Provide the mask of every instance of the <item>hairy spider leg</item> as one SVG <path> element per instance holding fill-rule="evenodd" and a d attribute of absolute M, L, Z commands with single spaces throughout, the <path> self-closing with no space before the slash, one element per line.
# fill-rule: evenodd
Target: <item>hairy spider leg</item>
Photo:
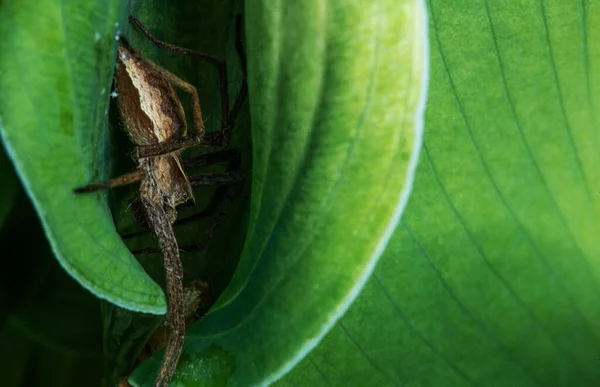
<path fill-rule="evenodd" d="M 80 187 L 74 189 L 74 193 L 79 194 L 92 192 L 100 190 L 104 190 L 109 189 L 116 187 L 121 186 L 132 184 L 140 181 L 144 177 L 144 173 L 141 169 L 136 170 L 136 171 L 119 176 L 115 178 L 110 179 L 103 182 L 92 184 Z"/>

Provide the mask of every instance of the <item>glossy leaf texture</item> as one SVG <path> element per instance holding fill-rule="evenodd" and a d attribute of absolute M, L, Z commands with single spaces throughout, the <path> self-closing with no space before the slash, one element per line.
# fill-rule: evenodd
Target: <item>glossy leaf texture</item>
<path fill-rule="evenodd" d="M 105 2 L 46 1 L 34 3 L 23 1 L 3 2 L 0 6 L 0 131 L 5 146 L 27 191 L 35 206 L 58 261 L 76 280 L 99 297 L 129 309 L 160 314 L 166 311 L 164 295 L 159 286 L 149 278 L 125 246 L 117 233 L 103 193 L 77 197 L 72 193 L 75 187 L 106 178 L 108 173 L 107 114 L 116 43 L 115 34 L 126 18 L 125 2 L 117 0 Z"/>
<path fill-rule="evenodd" d="M 358 299 L 313 352 L 276 386 L 323 385 L 397 386 L 402 385 L 437 386 L 588 386 L 600 384 L 600 306 L 598 302 L 600 283 L 600 148 L 598 124 L 600 73 L 600 5 L 591 1 L 453 2 L 430 0 L 428 6 L 431 48 L 431 73 L 424 142 L 411 198 L 402 219 L 373 274 Z"/>
<path fill-rule="evenodd" d="M 245 18 L 253 149 L 252 190 L 249 227 L 244 251 L 231 283 L 211 313 L 190 328 L 173 385 L 253 385 L 273 382 L 290 369 L 314 346 L 355 298 L 376 263 L 405 204 L 410 190 L 420 144 L 427 64 L 425 9 L 421 1 L 385 1 L 360 2 L 311 0 L 299 2 L 283 1 L 246 1 Z M 154 379 L 161 353 L 140 366 L 129 380 L 136 386 L 148 385 Z"/>

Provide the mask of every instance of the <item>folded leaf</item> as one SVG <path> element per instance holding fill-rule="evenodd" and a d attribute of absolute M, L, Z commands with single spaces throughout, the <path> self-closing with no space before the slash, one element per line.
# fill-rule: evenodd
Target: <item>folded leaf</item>
<path fill-rule="evenodd" d="M 245 20 L 247 39 L 250 114 L 252 119 L 253 165 L 250 223 L 244 252 L 233 279 L 213 311 L 188 331 L 187 343 L 174 382 L 183 385 L 254 385 L 272 382 L 290 369 L 313 347 L 351 303 L 371 272 L 406 202 L 410 189 L 421 136 L 426 47 L 423 3 L 415 1 L 386 1 L 358 2 L 313 0 L 309 1 L 246 1 Z M 130 380 L 137 386 L 151 384 L 160 360 L 160 354 L 137 369 Z"/>
<path fill-rule="evenodd" d="M 308 357 L 276 385 L 281 386 L 315 385 L 522 386 L 591 386 L 600 384 L 600 305 L 598 301 L 600 285 L 600 157 L 597 126 L 600 41 L 600 7 L 594 2 L 553 1 L 547 2 L 455 2 L 433 0 L 428 3 L 431 46 L 431 74 L 424 145 L 410 202 L 369 282 L 347 313 Z"/>
<path fill-rule="evenodd" d="M 113 221 L 107 208 L 104 194 L 100 193 L 78 197 L 73 194 L 73 188 L 107 177 L 106 138 L 107 112 L 115 51 L 115 34 L 126 18 L 124 1 L 74 3 L 47 0 L 42 3 L 11 2 L 2 4 L 0 20 L 0 133 L 5 146 L 36 208 L 54 252 L 61 265 L 78 281 L 95 294 L 125 308 L 162 315 L 166 309 L 164 295 L 159 286 L 150 279 L 127 249 L 115 231 Z"/>

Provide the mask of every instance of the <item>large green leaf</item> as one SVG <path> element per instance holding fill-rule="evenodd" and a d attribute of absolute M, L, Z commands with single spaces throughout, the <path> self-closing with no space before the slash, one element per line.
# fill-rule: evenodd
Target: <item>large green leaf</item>
<path fill-rule="evenodd" d="M 274 381 L 311 349 L 352 301 L 370 273 L 405 203 L 410 187 L 420 137 L 425 47 L 424 7 L 420 1 L 387 1 L 359 2 L 314 0 L 299 2 L 246 2 L 246 23 L 253 152 L 252 198 L 249 229 L 244 252 L 232 281 L 213 311 L 188 331 L 188 338 L 175 380 L 181 385 L 253 385 Z M 140 366 L 131 379 L 136 386 L 152 383 L 160 357 L 156 357 Z"/>
<path fill-rule="evenodd" d="M 424 143 L 411 200 L 377 268 L 355 303 L 313 352 L 277 385 L 282 386 L 300 385 L 537 386 L 591 386 L 600 384 L 600 297 L 600 148 L 597 116 L 600 66 L 600 8 L 598 2 L 582 1 L 453 2 L 432 0 L 428 3 L 431 46 L 431 73 Z"/>
<path fill-rule="evenodd" d="M 62 266 L 84 286 L 100 297 L 130 309 L 154 313 L 165 313 L 165 296 L 159 286 L 148 277 L 115 232 L 113 222 L 102 194 L 74 197 L 73 188 L 106 177 L 106 120 L 115 49 L 115 33 L 126 18 L 124 2 L 118 0 L 85 3 L 47 0 L 42 2 L 10 1 L 0 3 L 0 133 L 9 154 L 39 214 L 55 254 Z"/>

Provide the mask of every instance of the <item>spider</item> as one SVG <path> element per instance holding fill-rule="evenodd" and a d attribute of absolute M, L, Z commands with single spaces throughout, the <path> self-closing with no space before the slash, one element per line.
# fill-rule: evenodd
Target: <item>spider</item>
<path fill-rule="evenodd" d="M 130 16 L 129 21 L 136 26 L 157 46 L 181 54 L 196 57 L 214 65 L 219 75 L 222 117 L 221 131 L 206 134 L 196 88 L 148 59 L 130 45 L 124 37 L 119 36 L 115 81 L 117 92 L 117 104 L 125 125 L 125 129 L 135 146 L 131 156 L 138 165 L 134 171 L 103 182 L 76 188 L 75 193 L 79 194 L 97 191 L 140 182 L 139 197 L 145 217 L 145 224 L 157 239 L 159 248 L 142 250 L 133 253 L 162 253 L 164 260 L 168 309 L 167 315 L 171 333 L 166 346 L 164 357 L 154 386 L 168 386 L 176 368 L 183 346 L 186 326 L 184 308 L 183 271 L 173 227 L 212 214 L 214 218 L 213 224 L 196 244 L 184 247 L 188 251 L 201 249 L 211 237 L 224 215 L 228 201 L 242 188 L 243 176 L 237 171 L 240 161 L 240 152 L 229 148 L 230 139 L 235 120 L 247 95 L 246 69 L 241 40 L 241 17 L 237 16 L 236 31 L 236 47 L 244 74 L 244 82 L 230 110 L 226 65 L 224 60 L 192 50 L 172 45 L 156 39 L 136 18 Z M 191 187 L 208 185 L 230 186 L 229 194 L 218 204 L 219 189 L 205 211 L 176 223 L 177 208 L 195 203 Z M 173 85 L 180 88 L 190 95 L 193 118 L 193 133 L 188 133 L 184 110 Z M 202 167 L 228 161 L 227 172 L 187 175 L 185 169 Z M 181 157 L 180 153 L 183 149 L 196 146 L 206 147 L 214 151 L 185 161 Z M 146 232 L 141 231 L 123 237 L 131 237 Z"/>

